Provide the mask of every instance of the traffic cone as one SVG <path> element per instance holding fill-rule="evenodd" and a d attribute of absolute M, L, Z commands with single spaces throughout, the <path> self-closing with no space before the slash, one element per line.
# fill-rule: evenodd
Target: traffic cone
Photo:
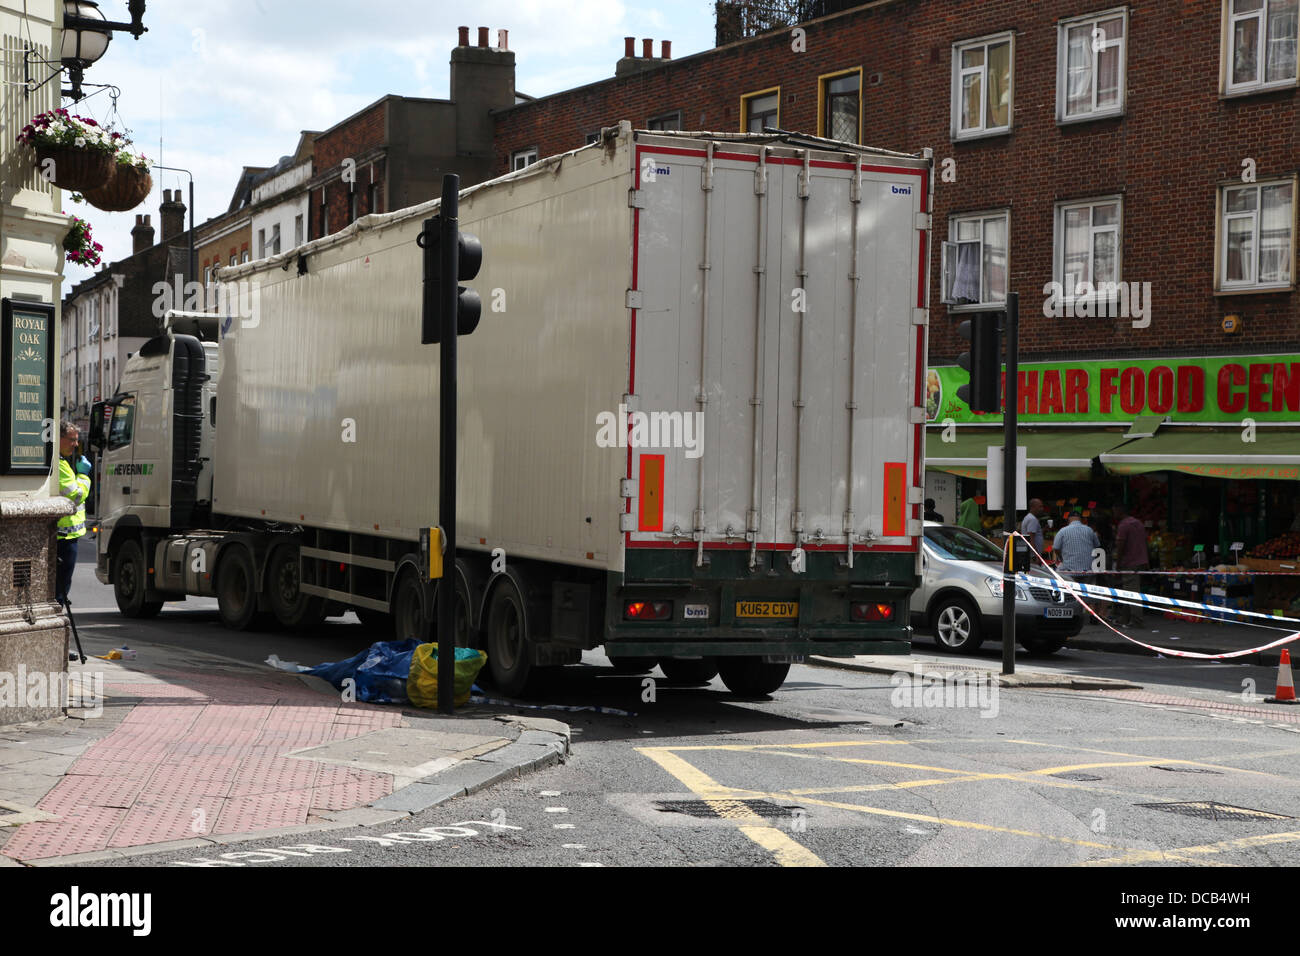
<path fill-rule="evenodd" d="M 1280 658 L 1275 696 L 1267 698 L 1265 702 L 1289 704 L 1296 704 L 1300 703 L 1297 699 L 1295 691 L 1288 649 L 1282 649 Z"/>

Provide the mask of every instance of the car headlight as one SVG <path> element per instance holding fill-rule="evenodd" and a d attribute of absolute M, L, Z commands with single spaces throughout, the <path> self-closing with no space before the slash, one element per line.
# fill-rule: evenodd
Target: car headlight
<path fill-rule="evenodd" d="M 985 579 L 985 583 L 992 596 L 996 598 L 1003 598 L 1003 582 L 1001 578 L 989 576 Z M 1030 599 L 1028 592 L 1022 587 L 1017 585 L 1015 589 L 1015 596 L 1017 601 L 1024 602 L 1028 602 Z"/>

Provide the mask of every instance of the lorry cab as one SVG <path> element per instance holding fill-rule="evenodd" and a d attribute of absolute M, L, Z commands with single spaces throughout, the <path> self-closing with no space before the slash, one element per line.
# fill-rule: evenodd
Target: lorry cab
<path fill-rule="evenodd" d="M 190 527 L 210 509 L 216 385 L 218 364 L 217 315 L 168 311 L 162 333 L 146 342 L 125 364 L 120 385 L 112 399 L 94 404 L 90 421 L 90 440 L 99 450 L 99 532 L 97 543 L 96 578 L 110 584 L 109 562 L 125 541 L 135 538 L 143 554 L 148 554 L 151 541 L 177 527 Z"/>

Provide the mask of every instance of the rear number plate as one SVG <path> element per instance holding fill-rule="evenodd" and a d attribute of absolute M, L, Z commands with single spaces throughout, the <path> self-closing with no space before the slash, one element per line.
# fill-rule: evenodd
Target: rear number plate
<path fill-rule="evenodd" d="M 1074 614 L 1074 608 L 1047 608 L 1044 613 L 1046 618 L 1072 618 Z"/>
<path fill-rule="evenodd" d="M 798 602 L 744 601 L 736 602 L 736 617 L 778 619 L 796 618 L 798 614 Z"/>

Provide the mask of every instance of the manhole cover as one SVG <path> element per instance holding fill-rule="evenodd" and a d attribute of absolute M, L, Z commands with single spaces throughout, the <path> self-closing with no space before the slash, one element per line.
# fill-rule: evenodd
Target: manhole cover
<path fill-rule="evenodd" d="M 1206 768 L 1187 766 L 1174 766 L 1152 765 L 1152 769 L 1155 769 L 1168 772 L 1185 773 L 1194 773 L 1218 775 L 1223 775 L 1222 772 Z"/>
<path fill-rule="evenodd" d="M 1052 775 L 1053 777 L 1072 781 L 1087 782 L 1099 781 L 1105 778 L 1100 776 L 1083 772 L 1065 772 Z"/>
<path fill-rule="evenodd" d="M 793 809 L 802 809 L 797 807 L 785 807 L 762 800 L 744 800 L 717 799 L 706 801 L 702 800 L 688 801 L 656 801 L 655 808 L 663 812 L 680 813 L 697 818 L 708 819 L 743 817 L 754 815 L 767 819 L 778 819 L 791 817 Z"/>
<path fill-rule="evenodd" d="M 1289 816 L 1261 810 L 1233 806 L 1211 801 L 1182 802 L 1141 804 L 1137 806 L 1194 817 L 1213 820 L 1275 820 L 1294 819 Z"/>

